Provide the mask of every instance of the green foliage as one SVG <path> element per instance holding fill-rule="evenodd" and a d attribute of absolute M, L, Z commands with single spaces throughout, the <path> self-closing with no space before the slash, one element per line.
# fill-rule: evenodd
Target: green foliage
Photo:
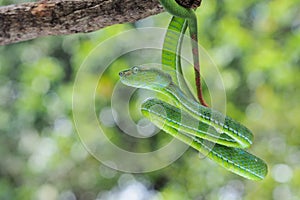
<path fill-rule="evenodd" d="M 227 114 L 246 125 L 253 131 L 255 138 L 254 144 L 250 151 L 264 159 L 269 164 L 269 174 L 265 180 L 257 183 L 246 180 L 228 172 L 206 159 L 200 159 L 197 153 L 190 149 L 179 159 L 166 168 L 143 174 L 129 174 L 116 171 L 103 165 L 86 151 L 77 136 L 72 114 L 72 98 L 73 86 L 77 73 L 85 59 L 98 44 L 119 33 L 137 27 L 147 27 L 152 26 L 167 27 L 169 15 L 163 14 L 151 17 L 134 24 L 116 25 L 93 33 L 56 37 L 46 37 L 20 43 L 0 47 L 0 177 L 0 199 L 76 199 L 110 199 L 121 199 L 129 191 L 144 195 L 145 199 L 299 199 L 300 173 L 300 123 L 299 86 L 300 66 L 300 55 L 299 0 L 279 1 L 226 1 L 204 1 L 197 11 L 199 27 L 199 42 L 206 49 L 218 66 L 225 86 L 227 98 Z M 118 80 L 118 72 L 134 64 L 149 58 L 146 54 L 133 53 L 124 56 L 112 63 L 99 82 L 95 98 L 95 108 L 97 115 L 110 106 L 111 95 Z M 125 149 L 136 152 L 148 152 L 164 146 L 171 138 L 162 132 L 148 139 L 135 139 L 121 132 L 116 124 L 108 124 L 105 128 L 113 143 Z M 132 43 L 141 41 L 129 41 L 115 40 L 116 46 L 100 50 L 99 57 L 105 58 Z M 132 118 L 138 123 L 140 114 L 136 108 L 139 92 L 132 97 L 130 108 Z M 9 4 L 9 1 L 0 1 L 1 5 Z M 158 56 L 159 51 L 152 53 L 153 57 Z M 95 63 L 96 67 L 101 68 L 101 63 Z M 202 68 L 210 68 L 203 63 Z"/>

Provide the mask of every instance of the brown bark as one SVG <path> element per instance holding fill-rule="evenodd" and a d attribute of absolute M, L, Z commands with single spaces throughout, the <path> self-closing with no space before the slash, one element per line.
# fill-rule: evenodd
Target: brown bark
<path fill-rule="evenodd" d="M 202 1 L 203 0 L 176 0 L 177 3 L 184 7 L 189 8 L 196 8 L 200 6 Z"/>
<path fill-rule="evenodd" d="M 94 31 L 107 26 L 121 23 L 134 22 L 152 15 L 157 14 L 163 11 L 163 9 L 159 4 L 158 0 L 73 0 L 69 0 L 65 1 L 61 0 L 43 0 L 38 2 L 26 3 L 16 5 L 12 5 L 0 7 L 0 45 L 8 44 L 27 40 L 48 35 L 59 35 L 77 33 L 84 33 Z M 177 2 L 188 7 L 195 7 L 200 5 L 198 0 L 177 0 Z"/>

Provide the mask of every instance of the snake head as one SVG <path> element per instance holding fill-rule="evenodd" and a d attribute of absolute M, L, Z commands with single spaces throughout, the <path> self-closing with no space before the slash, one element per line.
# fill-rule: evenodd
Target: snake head
<path fill-rule="evenodd" d="M 143 88 L 153 90 L 158 90 L 166 87 L 170 84 L 172 83 L 172 79 L 170 75 L 157 68 L 151 68 L 145 67 L 135 66 L 131 68 L 120 72 L 119 73 L 119 77 L 120 75 L 121 82 L 129 86 L 140 88 Z"/>

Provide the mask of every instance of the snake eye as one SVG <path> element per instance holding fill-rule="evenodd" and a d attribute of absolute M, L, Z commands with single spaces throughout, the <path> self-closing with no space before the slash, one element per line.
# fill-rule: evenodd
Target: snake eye
<path fill-rule="evenodd" d="M 119 75 L 121 78 L 124 74 L 124 72 L 122 70 L 120 73 L 119 71 Z"/>
<path fill-rule="evenodd" d="M 139 69 L 137 68 L 139 67 L 134 66 L 132 69 L 133 74 L 134 73 L 137 73 Z"/>

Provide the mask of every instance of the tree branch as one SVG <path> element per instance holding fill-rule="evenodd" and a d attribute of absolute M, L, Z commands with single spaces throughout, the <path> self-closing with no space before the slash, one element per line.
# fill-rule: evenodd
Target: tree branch
<path fill-rule="evenodd" d="M 163 11 L 163 9 L 159 4 L 158 0 L 83 0 L 70 0 L 66 1 L 58 0 L 43 0 L 39 2 L 25 3 L 16 5 L 12 5 L 0 7 L 0 45 L 8 44 L 27 40 L 43 36 L 52 35 L 58 35 L 91 32 L 110 25 L 130 22 L 134 22 L 152 15 L 157 14 Z M 194 1 L 196 2 L 199 0 L 178 0 L 176 1 L 182 5 L 195 6 Z"/>

